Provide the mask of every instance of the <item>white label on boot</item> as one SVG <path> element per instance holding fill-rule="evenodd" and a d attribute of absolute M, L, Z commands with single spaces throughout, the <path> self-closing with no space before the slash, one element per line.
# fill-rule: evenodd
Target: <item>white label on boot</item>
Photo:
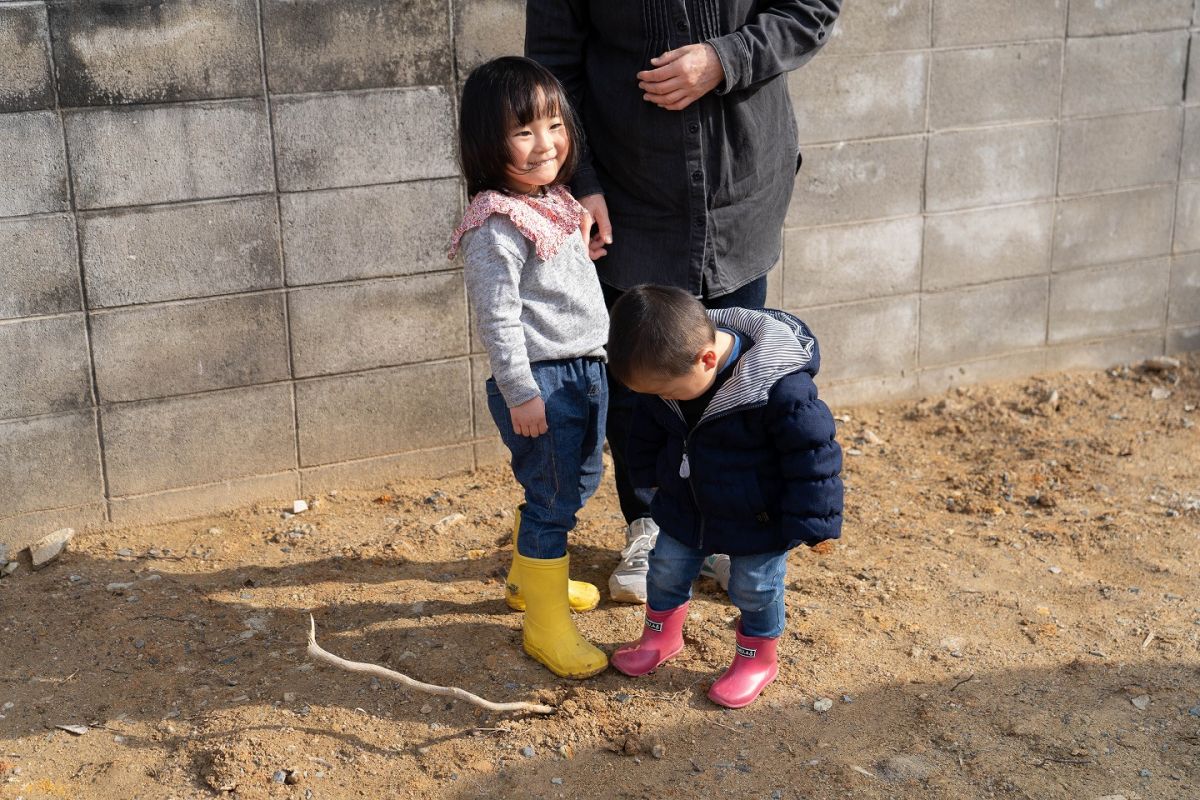
<path fill-rule="evenodd" d="M 645 626 L 656 632 L 661 633 L 663 629 L 663 625 L 661 622 L 657 622 L 650 619 L 646 618 L 645 622 Z"/>
<path fill-rule="evenodd" d="M 738 644 L 736 647 L 737 654 L 746 658 L 755 658 L 757 650 L 744 647 Z"/>

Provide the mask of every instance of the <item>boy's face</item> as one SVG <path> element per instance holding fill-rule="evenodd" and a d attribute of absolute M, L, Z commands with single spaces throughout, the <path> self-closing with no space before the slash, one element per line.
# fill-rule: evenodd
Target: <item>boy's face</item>
<path fill-rule="evenodd" d="M 681 375 L 673 375 L 652 373 L 636 376 L 629 384 L 629 388 L 638 393 L 656 395 L 665 400 L 685 401 L 694 399 L 705 393 L 713 383 L 716 376 L 717 357 L 713 348 L 707 348 L 697 358 L 689 370 Z"/>

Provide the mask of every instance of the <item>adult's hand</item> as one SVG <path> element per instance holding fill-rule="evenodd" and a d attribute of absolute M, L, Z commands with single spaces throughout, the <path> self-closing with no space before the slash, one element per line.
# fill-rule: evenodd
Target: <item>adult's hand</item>
<path fill-rule="evenodd" d="M 605 198 L 603 194 L 593 194 L 579 198 L 578 202 L 584 207 L 587 212 L 581 226 L 585 242 L 587 244 L 589 257 L 594 261 L 602 257 L 607 253 L 605 246 L 612 243 L 612 228 Z M 595 235 L 591 235 L 591 228 L 594 221 L 598 231 Z"/>
<path fill-rule="evenodd" d="M 547 432 L 549 427 L 546 419 L 544 402 L 539 395 L 509 410 L 514 431 L 520 435 L 534 438 Z"/>
<path fill-rule="evenodd" d="M 643 99 L 667 110 L 676 111 L 684 109 L 703 96 L 721 85 L 725 79 L 725 73 L 715 49 L 710 44 L 689 44 L 677 49 L 668 51 L 650 61 L 654 69 L 637 72 L 639 86 L 645 93 Z"/>

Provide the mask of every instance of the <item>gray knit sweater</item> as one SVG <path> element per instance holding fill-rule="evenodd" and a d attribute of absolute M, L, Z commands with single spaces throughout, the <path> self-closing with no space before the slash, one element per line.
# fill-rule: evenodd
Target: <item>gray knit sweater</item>
<path fill-rule="evenodd" d="M 531 362 L 591 356 L 604 357 L 608 330 L 608 316 L 597 274 L 580 235 L 571 236 L 549 259 L 541 260 L 532 244 L 505 215 L 493 214 L 482 225 L 463 235 L 464 277 L 475 315 L 478 334 L 488 352 L 492 373 L 509 409 L 540 395 L 532 374 Z"/>

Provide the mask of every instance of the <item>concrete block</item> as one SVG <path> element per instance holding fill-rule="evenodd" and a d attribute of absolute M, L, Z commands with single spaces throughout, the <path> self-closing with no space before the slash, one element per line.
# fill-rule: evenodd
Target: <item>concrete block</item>
<path fill-rule="evenodd" d="M 822 359 L 819 384 L 856 380 L 869 377 L 895 376 L 910 370 L 915 366 L 918 312 L 918 297 L 910 295 L 850 304 L 797 310 L 797 314 L 809 325 L 820 343 Z"/>
<path fill-rule="evenodd" d="M 1200 250 L 1200 182 L 1179 183 L 1174 234 L 1173 252 L 1180 253 Z"/>
<path fill-rule="evenodd" d="M 836 414 L 840 415 L 843 411 L 867 404 L 894 402 L 901 399 L 915 397 L 919 390 L 917 373 L 910 373 L 822 385 L 818 377 L 822 398 Z"/>
<path fill-rule="evenodd" d="M 67 210 L 68 206 L 68 193 L 66 165 L 61 127 L 57 113 L 36 111 L 22 113 L 0 114 L 0 175 L 5 176 L 0 188 L 0 217 Z"/>
<path fill-rule="evenodd" d="M 928 161 L 926 169 L 926 208 L 931 211 L 943 211 L 1053 197 L 1058 133 L 1054 122 L 1009 127 L 946 132 L 930 136 Z"/>
<path fill-rule="evenodd" d="M 475 442 L 474 446 L 476 465 L 477 469 L 507 465 L 511 464 L 511 453 L 497 435 L 497 437 Z"/>
<path fill-rule="evenodd" d="M 188 200 L 271 191 L 273 187 L 269 134 L 264 103 L 260 100 L 231 100 L 171 106 L 77 110 L 63 114 L 70 148 L 77 205 L 82 209 Z"/>
<path fill-rule="evenodd" d="M 1166 352 L 1174 354 L 1192 352 L 1200 349 L 1200 326 L 1171 330 L 1167 332 L 1166 346 Z"/>
<path fill-rule="evenodd" d="M 1068 29 L 1069 36 L 1091 36 L 1161 30 L 1189 27 L 1193 12 L 1193 0 L 1085 0 L 1072 3 L 1069 10 Z"/>
<path fill-rule="evenodd" d="M 445 3 L 398 3 L 387 0 L 330 0 L 298 3 L 293 0 L 264 0 L 263 5 L 264 38 L 270 91 L 274 93 L 310 92 L 451 83 L 452 45 Z"/>
<path fill-rule="evenodd" d="M 14 516 L 51 509 L 82 505 L 103 500 L 104 495 L 94 411 L 86 410 L 62 415 L 46 416 L 0 423 L 0 485 L 5 487 L 4 512 Z M 34 540 L 46 534 L 52 529 L 40 531 Z"/>
<path fill-rule="evenodd" d="M 53 531 L 69 525 L 79 530 L 100 528 L 106 522 L 105 505 L 102 501 L 86 505 L 32 512 L 0 519 L 0 551 L 6 544 L 11 558 L 15 557 L 16 553 L 43 536 L 49 531 Z"/>
<path fill-rule="evenodd" d="M 81 309 L 81 302 L 74 226 L 70 217 L 63 215 L 46 217 L 0 220 L 0 263 L 6 266 L 0 272 L 0 318 L 50 314 Z"/>
<path fill-rule="evenodd" d="M 1187 59 L 1188 34 L 1183 31 L 1079 39 L 1068 39 L 1065 60 L 1062 110 L 1063 116 L 1118 113 L 1181 103 L 1185 64 Z"/>
<path fill-rule="evenodd" d="M 876 141 L 850 142 L 818 147 L 809 147 L 804 150 L 805 162 L 797 177 L 793 196 L 786 220 L 786 227 L 812 226 L 920 213 L 924 178 L 925 138 L 921 136 Z"/>
<path fill-rule="evenodd" d="M 255 0 L 168 0 L 164 2 L 49 3 L 61 102 L 64 107 L 137 103 L 150 103 L 262 95 L 262 83 L 258 38 L 258 14 Z"/>
<path fill-rule="evenodd" d="M 243 199 L 81 214 L 79 218 L 80 242 L 90 307 L 97 308 L 201 297 L 279 287 L 282 283 L 276 202 L 270 196 Z"/>
<path fill-rule="evenodd" d="M 50 108 L 54 107 L 54 93 L 49 56 L 49 34 L 44 4 L 28 4 L 0 6 L 0 73 L 4 78 L 0 83 L 0 113 Z"/>
<path fill-rule="evenodd" d="M 936 129 L 976 125 L 998 122 L 1057 118 L 1061 83 L 1062 44 L 1058 42 L 1035 42 L 1008 46 L 940 51 L 933 54 L 929 104 L 930 127 Z"/>
<path fill-rule="evenodd" d="M 297 377 L 328 374 L 415 362 L 463 354 L 468 351 L 465 293 L 461 273 L 456 272 L 347 285 L 317 287 L 293 291 L 289 300 L 294 365 Z"/>
<path fill-rule="evenodd" d="M 205 485 L 129 497 L 113 497 L 110 503 L 113 524 L 124 526 L 155 523 L 173 520 L 209 516 L 259 503 L 277 502 L 281 504 L 297 497 L 300 491 L 298 475 L 294 472 L 235 479 Z"/>
<path fill-rule="evenodd" d="M 442 88 L 367 91 L 359 93 L 277 98 L 273 103 L 280 188 L 291 191 L 456 176 L 454 115 L 449 94 Z"/>
<path fill-rule="evenodd" d="M 1000 3 L 971 0 L 937 0 L 933 6 L 933 42 L 936 47 L 1018 41 L 1033 39 L 1057 39 L 1065 35 L 1067 0 L 1010 0 Z"/>
<path fill-rule="evenodd" d="M 83 313 L 66 316 L 17 321 L 0 324 L 0 418 L 11 418 L 83 408 L 91 405 L 90 365 Z"/>
<path fill-rule="evenodd" d="M 468 363 L 465 358 L 452 361 L 419 365 L 299 382 L 296 386 L 301 466 L 306 467 L 465 443 L 471 438 L 471 404 Z"/>
<path fill-rule="evenodd" d="M 1170 261 L 1166 257 L 1155 260 L 1056 274 L 1051 282 L 1049 341 L 1053 344 L 1079 340 L 1102 338 L 1163 327 L 1166 323 L 1168 290 L 1170 278 Z"/>
<path fill-rule="evenodd" d="M 242 477 L 273 474 L 296 468 L 295 432 L 291 386 L 285 385 L 244 388 L 189 397 L 102 406 L 101 411 L 111 496 L 146 494 L 168 489 L 197 486 Z"/>
<path fill-rule="evenodd" d="M 1058 193 L 1064 195 L 1113 190 L 1175 181 L 1180 167 L 1179 159 L 1183 125 L 1182 108 L 1171 108 L 1150 112 L 1098 118 L 1069 120 L 1062 123 Z"/>
<path fill-rule="evenodd" d="M 919 290 L 922 253 L 922 217 L 914 217 L 841 226 L 787 231 L 785 248 L 787 268 L 783 294 L 785 308 L 801 308 L 913 292 Z"/>
<path fill-rule="evenodd" d="M 457 0 L 453 3 L 455 19 L 455 51 L 460 80 L 464 79 L 474 67 L 494 58 L 524 52 L 525 3 L 520 0 Z"/>
<path fill-rule="evenodd" d="M 1187 107 L 1180 168 L 1180 180 L 1195 180 L 1200 179 L 1200 106 Z M 1198 61 L 1200 61 L 1200 43 L 1196 52 Z M 1200 74 L 1196 77 L 1200 81 Z"/>
<path fill-rule="evenodd" d="M 920 363 L 923 368 L 991 357 L 1010 352 L 1040 347 L 1045 343 L 1048 283 L 1045 277 L 1033 277 L 926 295 L 922 298 L 920 328 Z"/>
<path fill-rule="evenodd" d="M 447 179 L 361 188 L 289 194 L 281 196 L 283 235 L 289 286 L 353 279 L 410 274 L 447 269 L 452 266 L 446 257 L 446 240 L 460 219 L 460 183 L 456 180 Z"/>
<path fill-rule="evenodd" d="M 1046 371 L 1056 372 L 1072 370 L 1093 370 L 1104 369 L 1123 364 L 1132 364 L 1164 353 L 1165 344 L 1163 333 L 1147 333 L 1104 340 L 1060 345 L 1050 348 L 1046 353 Z"/>
<path fill-rule="evenodd" d="M 925 396 L 938 395 L 956 387 L 1010 380 L 1024 377 L 1044 371 L 1045 350 L 1035 349 L 953 365 L 922 370 L 917 377 L 920 393 Z"/>
<path fill-rule="evenodd" d="M 824 52 L 828 54 L 875 53 L 891 50 L 915 50 L 929 47 L 931 41 L 929 25 L 931 0 L 861 0 L 843 6 Z"/>
<path fill-rule="evenodd" d="M 92 338 L 98 392 L 102 402 L 118 402 L 179 395 L 287 379 L 289 375 L 287 339 L 283 293 L 271 293 L 124 309 L 92 314 Z"/>
<path fill-rule="evenodd" d="M 1002 207 L 927 216 L 925 226 L 923 286 L 926 290 L 937 290 L 1046 273 L 1050 268 L 1054 211 L 1053 201 L 1029 205 Z"/>
<path fill-rule="evenodd" d="M 1200 323 L 1200 253 L 1177 257 L 1172 260 L 1169 299 L 1168 325 L 1174 326 Z"/>
<path fill-rule="evenodd" d="M 478 438 L 483 437 L 498 436 L 499 432 L 491 416 L 487 400 L 485 382 L 492 374 L 487 354 L 470 356 L 473 420 L 473 435 Z"/>
<path fill-rule="evenodd" d="M 789 74 L 788 82 L 802 141 L 838 141 L 923 132 L 925 124 L 928 52 L 832 56 L 826 55 Z"/>
<path fill-rule="evenodd" d="M 301 494 L 307 495 L 321 493 L 336 489 L 374 489 L 402 479 L 435 479 L 470 471 L 475 467 L 473 444 L 467 443 L 453 446 L 327 465 L 300 470 Z"/>
<path fill-rule="evenodd" d="M 1171 246 L 1171 210 L 1174 205 L 1175 187 L 1160 187 L 1103 195 L 1059 200 L 1056 213 L 1053 269 L 1060 270 L 1092 265 L 1128 261 L 1167 254 Z"/>

